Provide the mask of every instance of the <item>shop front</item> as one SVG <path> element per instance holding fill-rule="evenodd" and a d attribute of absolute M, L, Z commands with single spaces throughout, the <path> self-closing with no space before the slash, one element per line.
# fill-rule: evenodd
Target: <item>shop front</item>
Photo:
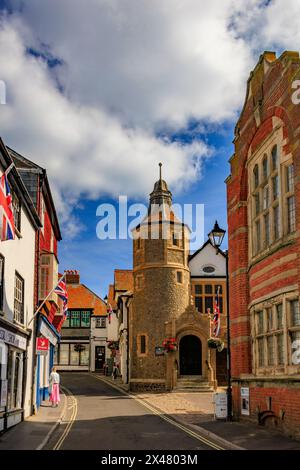
<path fill-rule="evenodd" d="M 36 361 L 36 408 L 38 409 L 42 402 L 43 401 L 49 399 L 49 378 L 54 362 L 54 352 L 56 347 L 60 340 L 60 335 L 52 324 L 42 315 L 39 318 L 37 328 Z M 41 348 L 38 343 L 41 338 L 47 339 L 47 348 Z"/>
<path fill-rule="evenodd" d="M 5 326 L 0 326 L 0 414 L 0 431 L 3 431 L 19 423 L 23 418 L 24 412 L 25 390 L 26 385 L 25 380 L 26 354 L 27 342 L 27 336 L 15 331 L 13 327 Z"/>

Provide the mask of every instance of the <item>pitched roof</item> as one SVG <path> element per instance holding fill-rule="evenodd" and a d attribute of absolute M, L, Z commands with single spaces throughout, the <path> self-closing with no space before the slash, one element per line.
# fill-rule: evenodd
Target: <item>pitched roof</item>
<path fill-rule="evenodd" d="M 68 298 L 68 308 L 73 309 L 94 309 L 93 315 L 107 315 L 107 310 L 105 302 L 97 295 L 93 292 L 86 286 L 83 284 L 67 284 Z"/>
<path fill-rule="evenodd" d="M 114 273 L 114 290 L 117 291 L 125 291 L 132 290 L 133 288 L 133 271 L 131 270 L 115 270 Z"/>
<path fill-rule="evenodd" d="M 109 285 L 108 298 L 108 302 L 114 310 L 115 309 L 117 308 L 117 304 L 114 297 L 115 297 L 115 289 L 113 284 L 111 284 Z"/>
<path fill-rule="evenodd" d="M 194 254 L 189 255 L 189 261 L 190 261 L 202 251 L 207 245 L 211 245 L 213 248 L 213 245 L 210 240 L 209 238 L 198 250 L 193 253 Z M 218 254 L 219 252 L 222 256 L 226 258 L 226 256 L 224 252 L 219 248 L 217 248 Z"/>

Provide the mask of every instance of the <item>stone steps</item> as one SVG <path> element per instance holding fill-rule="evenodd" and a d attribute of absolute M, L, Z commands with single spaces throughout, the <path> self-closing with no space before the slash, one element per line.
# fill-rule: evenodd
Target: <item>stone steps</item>
<path fill-rule="evenodd" d="M 202 379 L 201 377 L 193 376 L 186 376 L 188 377 L 178 379 L 177 384 L 173 391 L 176 392 L 211 392 L 214 390 L 213 389 L 207 381 Z"/>

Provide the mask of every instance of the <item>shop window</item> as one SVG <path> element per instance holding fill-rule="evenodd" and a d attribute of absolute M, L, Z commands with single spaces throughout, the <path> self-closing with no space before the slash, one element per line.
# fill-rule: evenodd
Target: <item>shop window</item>
<path fill-rule="evenodd" d="M 80 365 L 83 366 L 88 366 L 89 364 L 89 345 L 85 344 L 87 345 L 83 345 L 84 347 L 85 348 L 80 351 Z"/>
<path fill-rule="evenodd" d="M 69 363 L 69 344 L 61 343 L 59 346 L 59 364 L 62 365 L 68 365 Z"/>
<path fill-rule="evenodd" d="M 3 310 L 4 288 L 4 258 L 1 254 L 0 256 L 0 310 Z"/>
<path fill-rule="evenodd" d="M 79 352 L 76 347 L 76 344 L 70 344 L 70 365 L 79 365 Z"/>
<path fill-rule="evenodd" d="M 9 347 L 8 362 L 8 381 L 7 385 L 8 389 L 7 398 L 7 406 L 9 410 L 20 409 L 22 404 L 22 397 L 23 375 L 23 353 L 17 351 Z"/>
<path fill-rule="evenodd" d="M 15 273 L 15 279 L 14 300 L 14 320 L 19 323 L 24 324 L 24 281 L 22 277 L 17 273 Z"/>

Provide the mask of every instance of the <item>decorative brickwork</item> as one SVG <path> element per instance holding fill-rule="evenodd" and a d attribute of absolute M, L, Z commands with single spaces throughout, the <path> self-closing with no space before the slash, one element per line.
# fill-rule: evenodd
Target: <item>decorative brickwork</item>
<path fill-rule="evenodd" d="M 258 420 L 263 424 L 272 424 L 287 432 L 299 435 L 300 420 L 299 407 L 300 381 L 300 367 L 291 364 L 290 321 L 288 306 L 288 297 L 299 298 L 300 266 L 299 258 L 300 200 L 300 106 L 292 103 L 292 82 L 300 77 L 299 53 L 287 52 L 277 59 L 274 53 L 264 53 L 248 80 L 245 104 L 235 130 L 235 151 L 230 161 L 231 173 L 227 180 L 230 290 L 230 306 L 232 349 L 232 364 L 234 411 L 236 416 L 241 416 L 241 406 L 240 387 L 250 387 L 250 419 Z M 275 321 L 269 326 L 267 314 L 276 316 L 275 303 L 283 302 L 284 317 L 282 331 Z M 289 167 L 293 169 L 293 191 L 290 195 L 286 186 Z M 278 180 L 273 182 L 270 173 L 276 163 Z M 274 164 L 272 160 L 272 150 L 275 145 L 278 152 L 278 161 Z M 258 318 L 260 314 L 264 319 L 259 332 Z M 278 336 L 282 334 L 283 342 L 281 347 Z M 282 300 L 278 296 L 283 293 L 288 296 Z M 295 201 L 295 225 L 293 228 L 294 206 Z M 254 379 L 260 374 L 262 381 Z M 269 184 L 263 180 L 269 177 Z M 257 164 L 258 174 L 254 172 Z M 277 183 L 279 188 L 277 195 L 276 187 Z"/>

